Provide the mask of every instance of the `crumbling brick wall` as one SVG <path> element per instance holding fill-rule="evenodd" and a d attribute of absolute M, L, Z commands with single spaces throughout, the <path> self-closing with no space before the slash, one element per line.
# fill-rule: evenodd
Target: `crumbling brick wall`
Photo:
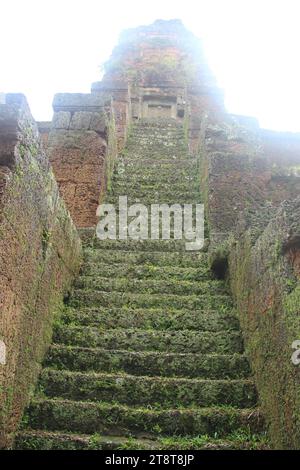
<path fill-rule="evenodd" d="M 51 338 L 51 328 L 54 316 L 79 269 L 81 258 L 81 244 L 74 225 L 64 204 L 58 193 L 58 188 L 45 153 L 42 149 L 36 124 L 32 118 L 24 95 L 6 95 L 5 103 L 0 104 L 0 339 L 6 346 L 6 363 L 0 365 L 0 447 L 9 445 L 37 376 L 41 360 Z"/>
<path fill-rule="evenodd" d="M 116 152 L 116 144 L 114 122 L 110 98 L 99 94 L 57 94 L 53 101 L 54 115 L 46 146 L 48 156 L 53 168 L 54 173 L 59 186 L 60 192 L 77 227 L 90 227 L 96 225 L 96 211 L 103 193 L 106 188 Z"/>
<path fill-rule="evenodd" d="M 204 130 L 201 151 L 202 180 L 209 228 L 211 245 L 219 244 L 227 240 L 234 231 L 238 221 L 240 213 L 247 209 L 255 212 L 265 205 L 267 198 L 267 185 L 271 177 L 271 171 L 263 155 L 259 139 L 255 133 L 249 132 L 247 128 L 240 125 L 228 116 L 223 121 L 217 121 L 209 120 Z"/>

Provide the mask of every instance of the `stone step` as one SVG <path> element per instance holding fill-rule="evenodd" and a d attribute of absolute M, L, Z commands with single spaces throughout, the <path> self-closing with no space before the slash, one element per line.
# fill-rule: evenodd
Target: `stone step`
<path fill-rule="evenodd" d="M 175 194 L 168 193 L 162 194 L 158 192 L 152 192 L 143 195 L 132 192 L 124 194 L 119 192 L 115 193 L 112 192 L 105 197 L 104 203 L 109 204 L 114 204 L 117 211 L 119 207 L 119 196 L 127 196 L 127 205 L 129 206 L 138 203 L 145 205 L 148 209 L 150 214 L 150 204 L 166 204 L 171 205 L 175 204 L 174 201 L 182 206 L 185 204 L 200 204 L 202 201 L 202 196 L 198 193 L 173 193 Z"/>
<path fill-rule="evenodd" d="M 183 123 L 180 122 L 175 119 L 166 117 L 167 118 L 143 118 L 135 122 L 134 126 L 132 127 L 141 129 L 144 128 L 151 127 L 159 129 L 172 129 L 170 128 L 179 129 L 183 129 Z"/>
<path fill-rule="evenodd" d="M 166 128 L 160 127 L 161 128 L 156 127 L 146 126 L 133 126 L 129 134 L 129 139 L 138 136 L 145 138 L 151 136 L 154 138 L 161 139 L 161 137 L 170 138 L 168 139 L 177 138 L 184 138 L 185 136 L 183 127 L 171 127 Z"/>
<path fill-rule="evenodd" d="M 122 172 L 114 173 L 112 177 L 112 184 L 118 181 L 138 182 L 142 185 L 147 184 L 162 185 L 163 183 L 178 184 L 183 184 L 192 181 L 196 184 L 195 178 L 197 177 L 197 169 L 195 165 L 188 167 L 176 168 L 175 164 L 170 165 L 162 170 L 158 162 L 155 166 L 153 165 L 146 167 L 140 166 L 132 171 L 127 170 Z"/>
<path fill-rule="evenodd" d="M 172 409 L 166 410 L 130 407 L 124 405 L 101 402 L 86 402 L 52 399 L 33 399 L 28 409 L 26 419 L 30 428 L 43 430 L 54 431 L 67 430 L 72 433 L 96 433 L 111 435 L 129 435 L 133 436 L 143 433 L 149 437 L 159 433 L 171 436 L 194 436 L 205 435 L 222 438 L 235 431 L 257 433 L 262 431 L 264 423 L 259 409 L 240 409 L 228 406 L 204 408 Z"/>
<path fill-rule="evenodd" d="M 133 128 L 128 137 L 126 147 L 127 149 L 132 141 L 139 139 L 143 141 L 152 139 L 156 141 L 170 141 L 177 140 L 182 142 L 186 144 L 185 135 L 183 129 L 164 129 L 166 130 L 160 129 L 161 130 L 150 128 L 147 129 L 143 128 Z"/>
<path fill-rule="evenodd" d="M 207 265 L 196 267 L 166 266 L 159 266 L 147 263 L 139 264 L 130 263 L 130 259 L 129 261 L 122 262 L 123 260 L 117 263 L 102 262 L 101 257 L 98 262 L 85 262 L 81 268 L 81 273 L 85 276 L 97 277 L 100 276 L 108 278 L 125 277 L 128 279 L 140 279 L 167 280 L 190 281 L 201 281 L 210 279 L 210 270 Z"/>
<path fill-rule="evenodd" d="M 157 436 L 157 438 L 152 440 L 148 439 L 142 439 L 128 438 L 120 436 L 101 436 L 98 434 L 75 434 L 63 432 L 53 432 L 38 430 L 24 430 L 17 434 L 15 446 L 15 450 L 89 450 L 143 450 L 264 450 L 268 449 L 268 445 L 264 440 L 263 435 L 254 435 L 252 440 L 247 436 L 248 440 L 220 439 L 209 438 L 205 435 L 194 438 L 165 438 Z"/>
<path fill-rule="evenodd" d="M 124 191 L 130 191 L 130 196 L 144 197 L 153 194 L 161 194 L 162 198 L 166 195 L 174 195 L 169 201 L 174 201 L 181 194 L 188 194 L 195 195 L 199 194 L 200 185 L 191 178 L 190 178 L 185 181 L 180 180 L 167 186 L 165 182 L 154 181 L 149 183 L 146 182 L 142 183 L 131 179 L 118 179 L 117 175 L 113 175 L 112 186 L 108 194 L 108 196 L 112 194 L 118 196 L 126 194 Z"/>
<path fill-rule="evenodd" d="M 95 308 L 84 307 L 77 309 L 66 306 L 60 318 L 61 322 L 74 324 L 81 326 L 99 326 L 103 328 L 135 328 L 165 330 L 186 330 L 209 331 L 232 330 L 239 330 L 239 322 L 235 313 L 229 311 L 225 313 L 214 311 L 189 310 L 155 309 L 132 309 L 126 308 L 122 309 L 113 307 L 109 308 L 96 306 Z"/>
<path fill-rule="evenodd" d="M 164 331 L 154 330 L 146 330 L 134 328 L 122 329 L 103 329 L 95 327 L 85 326 L 82 327 L 70 324 L 65 325 L 58 325 L 54 328 L 53 339 L 54 342 L 74 346 L 110 349 L 123 349 L 131 351 L 154 351 L 180 353 L 184 353 L 188 350 L 190 353 L 217 354 L 231 354 L 243 352 L 243 341 L 240 332 L 234 331 L 220 331 L 216 332 L 204 331 L 183 330 L 179 331 L 168 330 Z"/>
<path fill-rule="evenodd" d="M 194 159 L 172 158 L 165 159 L 167 158 L 154 159 L 143 155 L 135 158 L 130 157 L 119 159 L 118 161 L 115 172 L 116 175 L 121 175 L 125 172 L 139 171 L 144 169 L 144 171 L 155 170 L 164 172 L 166 170 L 171 170 L 176 171 L 179 169 L 192 170 L 197 168 L 198 161 Z"/>
<path fill-rule="evenodd" d="M 43 369 L 38 382 L 38 389 L 42 390 L 42 394 L 50 398 L 61 398 L 70 400 L 89 401 L 111 401 L 129 405 L 150 406 L 157 404 L 163 408 L 180 408 L 185 406 L 206 407 L 217 405 L 229 405 L 241 408 L 249 408 L 255 406 L 258 398 L 252 379 L 224 380 L 216 380 L 181 378 L 138 376 L 121 373 L 107 373 L 60 371 L 52 369 Z"/>
<path fill-rule="evenodd" d="M 203 197 L 200 192 L 189 188 L 182 192 L 176 190 L 176 188 L 171 189 L 166 186 L 164 190 L 160 191 L 150 189 L 132 188 L 127 185 L 119 184 L 121 185 L 115 185 L 115 189 L 110 191 L 102 202 L 105 203 L 112 203 L 116 205 L 118 210 L 119 205 L 119 198 L 127 196 L 128 205 L 135 203 L 141 203 L 147 206 L 151 204 L 166 204 L 170 205 L 177 204 L 183 205 L 184 204 L 190 204 L 203 203 Z"/>
<path fill-rule="evenodd" d="M 126 149 L 130 148 L 131 144 L 137 142 L 142 142 L 140 143 L 149 142 L 147 143 L 156 142 L 161 143 L 172 142 L 176 141 L 176 142 L 180 143 L 186 147 L 187 143 L 185 137 L 184 132 L 180 130 L 178 131 L 174 130 L 159 131 L 148 129 L 147 131 L 138 129 L 135 129 L 134 132 L 130 133 L 126 145 Z"/>
<path fill-rule="evenodd" d="M 158 159 L 167 159 L 173 157 L 177 157 L 177 159 L 183 159 L 187 160 L 190 159 L 195 158 L 188 153 L 188 149 L 185 142 L 182 138 L 177 138 L 169 139 L 168 137 L 164 138 L 165 137 L 160 138 L 149 136 L 149 138 L 140 138 L 136 137 L 128 142 L 126 149 L 120 154 L 118 158 L 136 156 L 139 158 L 148 157 L 152 158 L 155 157 Z"/>
<path fill-rule="evenodd" d="M 195 166 L 199 164 L 199 158 L 191 155 L 186 152 L 186 147 L 182 145 L 177 143 L 176 149 L 172 148 L 168 148 L 164 149 L 163 154 L 160 146 L 153 148 L 145 145 L 141 151 L 141 147 L 139 143 L 132 143 L 126 150 L 117 157 L 116 162 L 116 169 L 117 171 L 120 164 L 124 161 L 135 163 L 139 163 L 142 161 L 151 165 L 152 162 L 156 163 L 159 162 L 172 163 L 176 165 L 177 162 L 186 163 L 194 162 Z"/>
<path fill-rule="evenodd" d="M 164 270 L 168 268 L 183 269 L 194 269 L 204 273 L 204 276 L 209 270 L 207 259 L 207 253 L 198 251 L 192 252 L 180 251 L 182 252 L 146 251 L 129 251 L 129 244 L 123 244 L 121 245 L 128 250 L 120 249 L 120 244 L 116 244 L 116 249 L 113 248 L 113 244 L 111 249 L 106 248 L 102 249 L 84 248 L 84 257 L 87 262 L 97 264 L 102 262 L 126 266 L 136 266 L 137 269 L 142 268 L 145 264 L 160 268 Z M 88 242 L 86 238 L 86 245 Z"/>
<path fill-rule="evenodd" d="M 125 308 L 153 308 L 168 309 L 207 310 L 227 311 L 232 308 L 232 301 L 228 295 L 224 295 L 211 293 L 199 296 L 195 295 L 156 294 L 120 292 L 110 292 L 78 289 L 74 291 L 72 298 L 69 300 L 69 305 L 73 307 L 92 306 L 97 306 Z"/>
<path fill-rule="evenodd" d="M 165 165 L 163 168 L 158 164 L 146 168 L 141 165 L 140 167 L 135 167 L 134 170 L 129 170 L 115 174 L 112 182 L 115 182 L 116 178 L 119 181 L 134 182 L 142 184 L 153 182 L 158 184 L 167 183 L 174 183 L 179 182 L 184 183 L 193 180 L 195 181 L 196 173 L 196 169 L 194 165 L 189 167 L 176 168 L 176 165 Z"/>
<path fill-rule="evenodd" d="M 17 433 L 14 449 L 19 450 L 111 450 L 144 449 L 144 450 L 156 448 L 156 440 L 139 439 L 135 439 L 118 436 L 100 436 L 98 433 L 94 434 L 74 434 L 63 431 L 59 432 L 39 430 L 33 430 L 27 429 Z"/>
<path fill-rule="evenodd" d="M 156 132 L 160 133 L 165 132 L 165 133 L 170 132 L 176 132 L 180 133 L 180 132 L 184 133 L 184 128 L 182 124 L 177 122 L 174 124 L 171 122 L 167 123 L 164 125 L 159 124 L 158 121 L 151 123 L 142 123 L 140 120 L 139 122 L 132 125 L 131 132 L 134 133 L 139 131 L 145 134 L 145 132 L 152 130 L 152 132 Z"/>
<path fill-rule="evenodd" d="M 111 373 L 122 371 L 122 372 L 138 376 L 143 375 L 153 375 L 157 376 L 202 378 L 219 379 L 241 379 L 250 376 L 250 368 L 246 356 L 239 354 L 226 355 L 222 354 L 173 353 L 167 353 L 143 351 L 109 350 L 94 348 L 75 347 L 58 344 L 52 344 L 48 352 L 44 362 L 46 367 L 54 367 L 58 370 L 65 370 L 105 372 Z"/>
<path fill-rule="evenodd" d="M 133 240 L 128 238 L 127 240 L 119 240 L 121 239 L 114 240 L 108 239 L 104 240 L 100 240 L 96 235 L 96 231 L 94 228 L 92 231 L 81 232 L 81 237 L 86 247 L 97 248 L 109 250 L 121 250 L 134 252 L 139 251 L 173 252 L 182 252 L 189 253 L 186 249 L 185 240 L 176 240 L 172 239 L 168 240 L 154 240 L 150 239 L 146 240 Z M 199 253 L 200 250 L 196 251 Z"/>
<path fill-rule="evenodd" d="M 225 287 L 224 281 L 218 280 L 204 280 L 200 281 L 180 280 L 181 281 L 171 279 L 167 280 L 157 279 L 141 279 L 122 277 L 109 278 L 100 276 L 86 276 L 82 275 L 75 281 L 74 285 L 76 289 L 84 289 L 109 292 L 116 292 L 157 294 L 161 293 L 165 294 L 188 295 L 223 294 L 228 294 L 228 291 Z"/>

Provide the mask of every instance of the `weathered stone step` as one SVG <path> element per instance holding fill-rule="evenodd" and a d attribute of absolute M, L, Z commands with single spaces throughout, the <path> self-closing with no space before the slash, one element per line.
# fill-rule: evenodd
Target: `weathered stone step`
<path fill-rule="evenodd" d="M 114 175 L 111 183 L 113 188 L 118 189 L 119 185 L 122 185 L 127 188 L 128 194 L 131 188 L 137 189 L 140 184 L 140 188 L 152 186 L 157 191 L 161 188 L 168 189 L 176 191 L 181 187 L 186 186 L 184 187 L 199 189 L 200 183 L 195 179 L 195 170 L 193 175 L 183 175 L 176 172 L 171 173 L 167 175 L 162 173 L 154 174 L 141 174 L 137 176 L 135 173 L 124 175 L 125 174 L 118 175 Z"/>
<path fill-rule="evenodd" d="M 158 131 L 150 129 L 147 130 L 143 129 L 139 129 L 137 128 L 129 135 L 126 146 L 126 149 L 130 148 L 131 144 L 136 142 L 147 143 L 149 144 L 174 142 L 175 141 L 185 145 L 186 146 L 186 142 L 184 132 L 181 130 L 162 130 Z"/>
<path fill-rule="evenodd" d="M 190 253 L 186 250 L 185 241 L 183 240 L 160 240 L 162 239 L 156 240 L 149 239 L 147 240 L 133 240 L 128 238 L 127 240 L 119 240 L 121 239 L 114 240 L 108 239 L 104 240 L 100 240 L 96 235 L 96 229 L 91 231 L 81 232 L 81 237 L 85 245 L 93 248 L 97 248 L 109 250 L 122 250 L 134 252 L 137 251 L 159 251 L 174 252 L 181 252 Z M 94 236 L 90 236 L 92 232 Z"/>
<path fill-rule="evenodd" d="M 176 163 L 171 163 L 160 166 L 160 162 L 158 161 L 153 163 L 150 165 L 140 165 L 136 164 L 132 170 L 128 167 L 122 171 L 120 167 L 117 167 L 113 177 L 113 181 L 116 179 L 121 180 L 125 178 L 129 181 L 136 181 L 140 180 L 140 184 L 156 181 L 158 185 L 163 181 L 177 182 L 182 183 L 191 179 L 195 182 L 197 167 L 196 165 L 184 165 L 177 167 Z"/>
<path fill-rule="evenodd" d="M 193 159 L 173 158 L 163 158 L 159 159 L 147 158 L 143 156 L 143 157 L 120 159 L 116 168 L 116 174 L 121 175 L 125 172 L 139 171 L 143 169 L 144 171 L 155 170 L 164 172 L 166 170 L 172 170 L 176 171 L 179 169 L 192 170 L 197 168 L 197 160 Z"/>
<path fill-rule="evenodd" d="M 159 164 L 149 167 L 145 168 L 144 166 L 136 167 L 132 170 L 128 170 L 122 173 L 119 172 L 116 176 L 119 181 L 125 180 L 129 182 L 136 182 L 140 181 L 140 184 L 149 183 L 154 181 L 158 184 L 165 182 L 181 182 L 190 181 L 191 179 L 195 180 L 195 166 L 177 168 L 175 164 L 170 165 L 166 165 L 161 168 Z"/>
<path fill-rule="evenodd" d="M 130 131 L 128 138 L 126 148 L 130 146 L 131 142 L 135 142 L 138 139 L 142 141 L 147 141 L 150 143 L 161 142 L 166 143 L 164 142 L 180 141 L 184 144 L 187 145 L 186 137 L 182 129 L 160 129 L 160 130 L 148 128 L 149 129 L 143 129 L 135 128 L 132 133 Z"/>
<path fill-rule="evenodd" d="M 176 144 L 182 147 L 187 151 L 187 143 L 183 132 L 179 131 L 167 131 L 154 132 L 150 130 L 147 131 L 143 130 L 141 131 L 137 129 L 133 133 L 129 135 L 126 146 L 126 149 L 130 149 L 131 145 L 141 144 L 139 145 L 143 146 L 147 144 L 154 147 L 160 148 L 163 152 L 168 145 Z"/>
<path fill-rule="evenodd" d="M 178 192 L 174 186 L 174 191 L 170 188 L 165 187 L 164 190 L 148 189 L 144 191 L 137 189 L 139 188 L 133 189 L 125 185 L 120 185 L 119 189 L 114 186 L 106 196 L 104 202 L 112 202 L 118 205 L 120 196 L 127 196 L 128 201 L 140 202 L 146 205 L 155 203 L 160 204 L 194 204 L 201 201 L 202 196 L 198 190 L 194 190 L 191 188 L 186 188 L 186 190 L 182 192 Z M 125 190 L 125 193 L 121 192 Z"/>
<path fill-rule="evenodd" d="M 180 408 L 186 406 L 192 406 L 207 407 L 217 405 L 229 405 L 242 408 L 256 406 L 257 396 L 253 381 L 249 379 L 227 380 L 212 380 L 200 379 L 140 376 L 118 373 L 113 374 L 89 372 L 59 371 L 52 369 L 43 369 L 39 379 L 38 386 L 47 397 L 54 398 L 62 398 L 70 400 L 91 401 L 115 401 L 122 404 L 146 406 L 158 404 L 163 408 Z"/>
<path fill-rule="evenodd" d="M 54 330 L 53 339 L 54 342 L 69 345 L 85 347 L 100 347 L 106 349 L 124 349 L 132 351 L 153 351 L 183 353 L 187 351 L 191 353 L 199 353 L 208 354 L 210 353 L 221 354 L 243 353 L 243 341 L 240 332 L 234 331 L 224 331 L 214 332 L 202 331 L 198 332 L 190 330 L 174 331 L 170 330 L 162 331 L 157 330 L 129 329 L 111 329 L 107 330 L 95 327 L 69 325 L 57 325 Z"/>
<path fill-rule="evenodd" d="M 150 375 L 174 377 L 208 378 L 215 379 L 239 379 L 248 377 L 250 374 L 250 368 L 246 356 L 239 354 L 226 355 L 187 353 L 167 353 L 142 351 L 108 350 L 97 348 L 74 347 L 58 344 L 52 344 L 48 352 L 44 362 L 45 366 L 54 367 L 59 370 L 67 369 L 77 371 L 114 372 L 122 371 L 134 375 Z"/>
<path fill-rule="evenodd" d="M 137 128 L 144 129 L 148 128 L 167 129 L 183 129 L 183 124 L 175 119 L 171 118 L 143 118 L 134 123 L 133 129 Z"/>
<path fill-rule="evenodd" d="M 157 294 L 118 292 L 110 292 L 90 290 L 84 290 L 76 289 L 68 305 L 75 307 L 90 306 L 99 306 L 129 308 L 155 308 L 166 309 L 170 308 L 174 309 L 203 310 L 213 310 L 224 311 L 232 308 L 232 301 L 228 295 L 215 294 L 203 295 L 199 296 L 193 295 Z"/>
<path fill-rule="evenodd" d="M 189 178 L 183 181 L 179 180 L 166 185 L 166 181 L 153 181 L 149 183 L 145 182 L 142 183 L 136 180 L 123 179 L 118 179 L 117 175 L 114 175 L 112 183 L 112 187 L 108 195 L 124 195 L 142 197 L 148 196 L 152 194 L 162 194 L 162 199 L 165 194 L 174 195 L 169 201 L 176 201 L 177 196 L 181 194 L 199 194 L 199 189 L 200 185 L 191 178 Z"/>
<path fill-rule="evenodd" d="M 173 267 L 176 269 L 196 269 L 205 273 L 209 270 L 207 260 L 207 253 L 201 252 L 187 252 L 183 251 L 179 252 L 167 252 L 161 251 L 157 252 L 153 251 L 132 251 L 120 249 L 118 243 L 115 250 L 112 246 L 111 250 L 107 248 L 101 249 L 85 248 L 84 255 L 86 262 L 99 263 L 108 263 L 120 265 L 127 265 L 141 267 L 145 264 L 150 264 L 154 266 L 162 268 L 164 270 Z M 126 247 L 124 248 L 129 248 L 129 243 Z"/>
<path fill-rule="evenodd" d="M 161 293 L 181 295 L 188 295 L 221 294 L 228 294 L 227 288 L 225 286 L 224 281 L 216 280 L 204 280 L 200 281 L 180 280 L 145 279 L 141 279 L 122 277 L 109 278 L 105 277 L 93 276 L 94 277 L 81 275 L 74 283 L 76 289 L 86 289 L 99 291 L 114 292 L 142 293 L 155 294 Z"/>
<path fill-rule="evenodd" d="M 189 436 L 207 435 L 223 437 L 235 431 L 257 433 L 263 430 L 263 420 L 259 409 L 239 409 L 231 407 L 219 407 L 188 409 L 177 409 L 162 410 L 130 407 L 123 405 L 100 402 L 83 402 L 53 399 L 33 399 L 28 409 L 27 416 L 29 428 L 53 431 L 67 430 L 73 433 L 96 433 L 116 435 L 136 435 L 143 433 L 149 437 L 157 436 L 157 430 L 166 435 Z"/>
<path fill-rule="evenodd" d="M 185 150 L 183 146 L 179 144 L 179 151 L 176 150 L 175 152 L 173 148 L 168 149 L 164 149 L 163 154 L 160 147 L 157 149 L 146 147 L 141 151 L 139 145 L 131 145 L 130 149 L 127 149 L 126 152 L 117 157 L 115 169 L 116 173 L 122 166 L 122 162 L 128 162 L 133 164 L 143 162 L 151 166 L 152 162 L 157 163 L 161 161 L 168 163 L 173 163 L 175 166 L 177 162 L 184 164 L 192 162 L 196 165 L 200 164 L 199 163 L 199 159 L 195 157 L 188 154 Z"/>
<path fill-rule="evenodd" d="M 174 123 L 170 121 L 165 123 L 160 123 L 157 119 L 156 121 L 150 122 L 146 122 L 138 121 L 138 123 L 134 123 L 132 127 L 132 133 L 139 131 L 145 134 L 145 132 L 152 130 L 152 132 L 158 132 L 156 133 L 167 132 L 184 132 L 183 124 L 175 121 Z"/>
<path fill-rule="evenodd" d="M 210 438 L 209 440 L 206 435 L 195 438 L 167 438 L 159 437 L 155 440 L 145 439 L 137 439 L 118 436 L 99 436 L 99 434 L 74 434 L 62 432 L 50 432 L 39 430 L 24 430 L 17 434 L 15 445 L 15 449 L 32 450 L 260 450 L 265 450 L 269 448 L 262 438 L 259 441 L 259 436 L 254 436 L 253 440 L 240 440 L 226 439 L 226 440 Z"/>
<path fill-rule="evenodd" d="M 187 329 L 201 331 L 239 330 L 239 322 L 236 314 L 228 312 L 224 313 L 213 311 L 190 310 L 152 309 L 107 308 L 98 306 L 93 308 L 85 307 L 79 309 L 75 309 L 70 307 L 65 307 L 61 317 L 61 321 L 84 326 L 99 326 L 103 328 L 137 328 L 148 329 L 171 330 L 178 330 Z"/>
<path fill-rule="evenodd" d="M 117 263 L 101 262 L 85 262 L 81 269 L 81 273 L 86 276 L 91 276 L 95 277 L 100 276 L 108 278 L 122 277 L 141 279 L 170 280 L 188 281 L 201 281 L 212 277 L 208 265 L 196 267 L 166 266 L 161 267 L 156 265 L 147 263 L 141 264 L 136 264 L 130 263 L 126 258 L 126 261 Z"/>
<path fill-rule="evenodd" d="M 148 207 L 152 204 L 166 204 L 173 205 L 175 201 L 182 206 L 185 204 L 198 204 L 202 202 L 202 196 L 198 193 L 180 193 L 182 194 L 174 193 L 176 194 L 167 193 L 163 194 L 158 192 L 151 192 L 147 194 L 142 195 L 132 192 L 129 195 L 128 193 L 124 194 L 119 192 L 115 193 L 111 192 L 110 194 L 106 196 L 104 203 L 114 204 L 118 210 L 119 204 L 119 196 L 127 196 L 127 202 L 128 206 L 137 203 L 147 206 L 150 213 L 150 207 Z"/>
<path fill-rule="evenodd" d="M 142 145 L 148 143 L 148 145 L 162 144 L 166 144 L 176 142 L 187 147 L 187 142 L 185 138 L 184 132 L 181 130 L 159 130 L 159 131 L 151 129 L 140 129 L 136 128 L 133 132 L 129 134 L 128 141 L 127 139 L 126 149 L 130 148 L 131 145 L 137 142 L 141 143 Z"/>
<path fill-rule="evenodd" d="M 147 126 L 133 126 L 129 134 L 129 139 L 134 137 L 139 136 L 146 138 L 150 136 L 154 138 L 160 139 L 162 137 L 170 138 L 171 139 L 176 137 L 181 138 L 185 136 L 183 127 L 162 127 L 158 128 Z"/>
<path fill-rule="evenodd" d="M 166 135 L 165 137 L 163 136 L 158 137 L 153 135 L 145 137 L 135 135 L 132 139 L 128 140 L 126 148 L 119 156 L 120 158 L 129 156 L 132 154 L 143 157 L 147 155 L 151 156 L 156 155 L 162 158 L 175 156 L 185 158 L 193 158 L 188 152 L 188 148 L 186 143 L 182 137 L 178 136 L 171 137 Z"/>
<path fill-rule="evenodd" d="M 100 436 L 98 433 L 94 434 L 75 434 L 64 432 L 60 432 L 37 430 L 29 430 L 25 429 L 17 434 L 14 448 L 17 450 L 123 450 L 133 449 L 140 450 L 145 450 L 156 449 L 157 441 L 153 440 L 128 438 L 120 436 Z M 227 447 L 228 449 L 228 443 L 226 443 Z"/>
<path fill-rule="evenodd" d="M 170 227 L 170 234 L 166 240 L 177 240 L 183 244 L 186 237 L 184 231 L 184 208 L 183 204 L 194 204 L 192 208 L 191 225 L 192 230 L 195 230 L 196 224 L 196 209 L 195 204 L 200 203 L 200 197 L 197 201 L 195 197 L 192 202 L 186 201 L 178 201 L 180 212 L 177 218 L 180 222 L 181 231 L 176 233 L 176 239 L 174 235 L 174 222 L 176 219 L 174 212 L 167 208 L 166 215 L 166 221 L 164 221 L 164 215 L 161 211 L 153 213 L 158 214 L 158 226 L 160 231 L 156 230 L 155 233 L 159 233 L 160 238 L 156 235 L 155 239 L 151 229 L 154 230 L 152 227 L 152 211 L 155 209 L 151 207 L 151 204 L 161 204 L 165 201 L 158 201 L 154 200 L 148 201 L 145 200 L 137 201 L 145 206 L 147 210 L 146 219 L 148 239 L 152 239 L 154 241 L 160 240 L 162 233 L 162 227 Z M 113 204 L 115 205 L 114 209 L 117 231 L 117 235 L 118 233 L 120 212 L 118 198 Z M 139 210 L 136 209 L 132 215 L 127 215 L 127 225 L 134 221 L 140 214 Z M 129 196 L 127 199 L 128 203 L 128 208 L 132 202 Z M 132 240 L 128 235 L 128 241 L 132 241 Z M 203 225 L 205 226 L 205 221 L 203 221 Z"/>

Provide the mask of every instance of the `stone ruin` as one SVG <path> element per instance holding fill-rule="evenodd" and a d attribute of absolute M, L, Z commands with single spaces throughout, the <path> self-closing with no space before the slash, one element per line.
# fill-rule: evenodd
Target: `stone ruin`
<path fill-rule="evenodd" d="M 125 31 L 107 63 L 102 81 L 91 84 L 91 94 L 58 94 L 53 98 L 53 122 L 33 123 L 24 96 L 0 95 L 0 199 L 1 317 L 0 340 L 6 344 L 6 365 L 1 367 L 0 382 L 4 405 L 1 416 L 2 446 L 9 446 L 28 398 L 29 389 L 36 380 L 40 362 L 50 342 L 50 332 L 56 303 L 69 289 L 81 262 L 81 251 L 77 228 L 83 240 L 89 229 L 97 225 L 96 208 L 112 190 L 116 165 L 139 122 L 151 127 L 151 121 L 163 129 L 169 125 L 182 130 L 181 140 L 186 142 L 190 157 L 198 161 L 199 185 L 205 207 L 209 243 L 207 255 L 211 271 L 217 280 L 225 280 L 230 288 L 269 433 L 271 445 L 276 448 L 300 449 L 300 371 L 290 360 L 292 342 L 300 338 L 299 254 L 300 250 L 300 134 L 261 129 L 256 119 L 229 114 L 224 107 L 223 95 L 207 65 L 201 43 L 179 20 L 167 21 L 159 20 L 150 25 Z M 37 340 L 36 331 L 43 333 Z"/>

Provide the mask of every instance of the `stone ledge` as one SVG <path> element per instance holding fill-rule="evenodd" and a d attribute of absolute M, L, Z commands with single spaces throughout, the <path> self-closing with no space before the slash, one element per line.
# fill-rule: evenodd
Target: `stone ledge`
<path fill-rule="evenodd" d="M 111 99 L 108 94 L 94 94 L 72 93 L 59 93 L 54 96 L 52 105 L 55 112 L 62 111 L 68 111 L 72 112 L 77 111 L 99 111 L 106 107 L 110 105 Z"/>

